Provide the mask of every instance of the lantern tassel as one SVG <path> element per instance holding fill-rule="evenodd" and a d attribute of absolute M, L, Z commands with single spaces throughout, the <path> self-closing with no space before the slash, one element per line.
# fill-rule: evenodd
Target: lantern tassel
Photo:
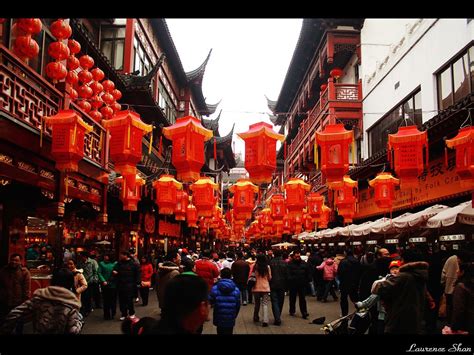
<path fill-rule="evenodd" d="M 74 126 L 74 128 L 72 140 L 72 146 L 75 146 L 75 142 L 77 129 L 77 122 Z"/>
<path fill-rule="evenodd" d="M 149 155 L 151 154 L 153 141 L 153 132 L 152 130 L 151 134 L 149 147 L 148 154 Z"/>
<path fill-rule="evenodd" d="M 315 137 L 314 152 L 314 161 L 316 170 L 320 169 L 319 168 L 319 163 L 318 148 L 316 135 L 315 133 Z"/>
<path fill-rule="evenodd" d="M 41 118 L 40 134 L 40 146 L 42 149 L 43 135 L 43 115 Z"/>
<path fill-rule="evenodd" d="M 130 129 L 131 129 L 130 125 L 128 125 L 127 138 L 127 149 L 131 148 L 130 147 L 130 132 L 131 134 Z"/>
<path fill-rule="evenodd" d="M 355 140 L 353 136 L 352 145 L 352 167 L 355 168 L 355 160 L 356 156 L 355 151 Z"/>
<path fill-rule="evenodd" d="M 214 141 L 213 145 L 214 151 L 214 160 L 216 165 L 215 168 L 217 168 L 217 146 L 216 139 L 214 136 Z"/>

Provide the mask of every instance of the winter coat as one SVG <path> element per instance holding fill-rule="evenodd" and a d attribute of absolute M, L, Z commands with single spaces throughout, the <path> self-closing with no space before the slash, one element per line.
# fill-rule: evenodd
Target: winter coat
<path fill-rule="evenodd" d="M 288 290 L 288 264 L 283 261 L 282 257 L 275 257 L 269 262 L 272 274 L 272 278 L 270 282 L 270 286 L 271 290 Z"/>
<path fill-rule="evenodd" d="M 225 260 L 222 264 L 222 268 L 227 268 L 231 269 L 232 267 L 233 262 L 234 264 L 234 260 L 229 258 Z"/>
<path fill-rule="evenodd" d="M 115 276 L 117 283 L 117 289 L 120 291 L 128 291 L 126 292 L 134 291 L 140 282 L 140 269 L 134 260 L 130 259 L 124 261 L 120 261 L 115 265 L 114 270 L 118 272 Z"/>
<path fill-rule="evenodd" d="M 33 297 L 11 311 L 7 317 L 1 331 L 10 334 L 13 330 L 19 320 L 25 322 L 32 319 L 33 323 L 34 332 L 41 334 L 79 334 L 83 325 L 83 319 L 79 311 L 81 304 L 74 293 L 62 287 L 56 286 L 49 286 L 49 287 L 38 289 L 34 292 Z"/>
<path fill-rule="evenodd" d="M 211 305 L 214 305 L 213 318 L 213 325 L 220 327 L 235 327 L 235 319 L 236 319 L 240 309 L 240 292 L 238 288 L 231 279 L 220 279 L 212 288 L 209 297 Z"/>
<path fill-rule="evenodd" d="M 268 266 L 268 274 L 267 274 L 263 276 L 258 273 L 256 267 L 256 263 L 251 266 L 251 267 L 249 275 L 255 270 L 256 280 L 256 282 L 253 288 L 252 287 L 252 292 L 270 292 L 270 280 L 272 279 L 272 275 L 270 266 Z"/>
<path fill-rule="evenodd" d="M 99 266 L 98 275 L 100 283 L 107 282 L 107 287 L 112 288 L 116 288 L 116 279 L 113 275 L 112 272 L 114 268 L 117 264 L 117 262 L 110 262 L 100 261 Z"/>
<path fill-rule="evenodd" d="M 81 301 L 81 294 L 88 288 L 88 284 L 84 276 L 83 275 L 83 270 L 81 269 L 77 269 L 77 268 L 73 271 L 74 277 L 74 285 L 75 293 L 79 301 L 80 299 Z"/>
<path fill-rule="evenodd" d="M 164 296 L 167 284 L 172 278 L 180 274 L 179 270 L 179 266 L 172 262 L 167 261 L 163 263 L 159 263 L 157 276 L 156 283 L 157 285 L 156 290 L 159 303 L 159 307 L 162 309 L 164 306 Z"/>
<path fill-rule="evenodd" d="M 461 330 L 469 332 L 469 334 L 474 335 L 474 291 L 472 288 L 468 288 L 465 283 L 460 282 L 454 287 L 453 298 L 453 310 L 451 330 Z"/>
<path fill-rule="evenodd" d="M 359 261 L 355 257 L 351 255 L 341 261 L 338 267 L 337 273 L 340 284 L 340 290 L 342 291 L 349 292 L 354 289 L 357 289 L 358 287 L 360 276 L 361 266 Z"/>
<path fill-rule="evenodd" d="M 233 279 L 236 284 L 246 284 L 247 282 L 248 276 L 250 272 L 250 266 L 245 260 L 241 259 L 239 259 L 233 263 L 231 268 L 232 274 Z"/>
<path fill-rule="evenodd" d="M 30 273 L 26 267 L 12 268 L 9 264 L 0 270 L 0 304 L 7 306 L 10 309 L 19 305 L 31 297 L 30 285 L 31 281 Z"/>
<path fill-rule="evenodd" d="M 83 270 L 83 274 L 88 284 L 92 283 L 96 283 L 99 281 L 98 272 L 99 267 L 98 266 L 98 262 L 93 259 L 89 258 L 84 262 L 78 263 L 78 268 L 82 268 Z"/>
<path fill-rule="evenodd" d="M 301 260 L 291 260 L 288 264 L 288 284 L 289 288 L 297 288 L 305 286 L 311 281 L 311 277 L 310 264 Z"/>
<path fill-rule="evenodd" d="M 457 275 L 459 270 L 459 265 L 457 255 L 453 255 L 447 259 L 443 267 L 441 277 L 441 284 L 445 284 L 444 293 L 449 294 L 453 294 L 454 290 L 455 283 L 457 279 Z"/>
<path fill-rule="evenodd" d="M 317 266 L 317 269 L 321 270 L 322 268 L 323 272 L 323 279 L 326 280 L 334 280 L 337 274 L 337 265 L 332 258 L 328 258 L 320 264 L 322 265 Z"/>
<path fill-rule="evenodd" d="M 426 305 L 426 285 L 428 278 L 428 263 L 424 262 L 411 262 L 401 266 L 399 270 L 399 274 L 384 281 L 378 283 L 374 291 L 384 303 L 387 312 L 385 328 L 385 333 L 398 334 L 421 334 L 422 328 L 423 313 Z"/>
<path fill-rule="evenodd" d="M 371 295 L 371 289 L 374 282 L 380 278 L 386 276 L 389 272 L 389 265 L 392 260 L 388 257 L 377 258 L 372 264 L 364 264 L 361 258 L 361 275 L 359 283 L 359 299 L 365 299 Z"/>
<path fill-rule="evenodd" d="M 151 283 L 151 279 L 153 274 L 153 267 L 151 263 L 146 263 L 148 264 L 143 264 L 140 266 L 141 270 L 141 282 L 146 282 Z"/>
<path fill-rule="evenodd" d="M 207 259 L 200 259 L 195 262 L 195 266 L 196 274 L 201 277 L 207 282 L 209 291 L 210 291 L 213 285 L 214 285 L 214 281 L 219 277 L 219 271 L 216 265 L 209 260 Z"/>

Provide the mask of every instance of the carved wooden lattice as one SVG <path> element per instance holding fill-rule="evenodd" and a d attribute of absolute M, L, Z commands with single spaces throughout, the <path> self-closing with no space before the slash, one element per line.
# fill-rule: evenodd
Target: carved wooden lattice
<path fill-rule="evenodd" d="M 340 86 L 336 86 L 336 100 L 347 101 L 357 101 L 358 99 L 358 91 L 357 87 Z"/>

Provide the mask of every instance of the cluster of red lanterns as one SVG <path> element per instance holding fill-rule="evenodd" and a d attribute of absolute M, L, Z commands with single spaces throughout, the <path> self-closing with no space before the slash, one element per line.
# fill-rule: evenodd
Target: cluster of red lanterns
<path fill-rule="evenodd" d="M 68 39 L 72 34 L 72 30 L 69 24 L 62 19 L 58 19 L 51 24 L 50 28 L 51 32 L 57 41 L 50 43 L 48 49 L 48 53 L 55 61 L 48 63 L 45 69 L 48 77 L 52 79 L 53 83 L 66 79 L 68 72 L 67 68 L 62 62 L 70 57 L 70 50 L 68 46 L 64 41 Z"/>
<path fill-rule="evenodd" d="M 12 33 L 15 38 L 12 49 L 15 54 L 21 59 L 25 61 L 35 58 L 39 53 L 39 46 L 35 39 L 32 37 L 40 33 L 42 29 L 42 21 L 38 18 L 18 18 L 12 27 Z"/>

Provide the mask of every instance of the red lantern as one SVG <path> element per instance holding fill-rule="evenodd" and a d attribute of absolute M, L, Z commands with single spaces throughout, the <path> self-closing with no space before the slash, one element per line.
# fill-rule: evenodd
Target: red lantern
<path fill-rule="evenodd" d="M 286 209 L 284 196 L 281 194 L 275 194 L 271 196 L 270 204 L 271 216 L 274 221 L 275 224 L 279 225 L 283 224 L 283 219 L 286 214 Z"/>
<path fill-rule="evenodd" d="M 93 110 L 89 112 L 89 116 L 95 120 L 96 122 L 101 123 L 102 117 L 103 117 L 101 113 L 96 109 Z"/>
<path fill-rule="evenodd" d="M 305 213 L 303 216 L 304 229 L 308 232 L 313 231 L 313 230 L 315 226 L 313 219 L 309 214 L 310 213 Z"/>
<path fill-rule="evenodd" d="M 93 108 L 97 110 L 98 109 L 103 105 L 103 102 L 100 96 L 96 94 L 90 98 L 90 101 Z M 92 87 L 91 89 L 93 90 Z"/>
<path fill-rule="evenodd" d="M 127 180 L 122 177 L 118 177 L 116 180 L 117 183 L 121 184 L 122 192 L 120 197 L 123 203 L 123 209 L 130 211 L 137 211 L 137 205 L 141 198 L 141 186 L 145 185 L 145 180 L 137 175 L 134 183 L 130 188 L 127 184 Z"/>
<path fill-rule="evenodd" d="M 94 62 L 93 58 L 87 55 L 84 55 L 79 58 L 80 64 L 83 69 L 87 70 L 93 67 L 94 66 Z"/>
<path fill-rule="evenodd" d="M 337 189 L 336 194 L 337 193 L 335 205 L 336 205 L 339 215 L 343 217 L 345 223 L 351 223 L 356 210 L 357 198 L 357 193 L 358 185 L 357 181 L 352 180 L 349 176 L 344 176 L 343 181 L 343 186 Z"/>
<path fill-rule="evenodd" d="M 70 53 L 70 52 L 66 44 L 62 42 L 52 42 L 48 47 L 48 54 L 53 58 L 57 60 L 64 60 L 69 57 Z"/>
<path fill-rule="evenodd" d="M 77 99 L 78 98 L 78 94 L 76 90 L 72 88 L 69 88 L 69 93 L 68 91 L 69 96 L 73 101 Z"/>
<path fill-rule="evenodd" d="M 336 124 L 332 125 L 327 125 L 323 132 L 316 132 L 316 143 L 314 148 L 316 169 L 318 169 L 318 159 L 317 146 L 321 146 L 321 170 L 327 180 L 327 184 L 329 188 L 337 188 L 341 186 L 343 177 L 349 170 L 349 147 L 352 142 L 353 144 L 353 157 L 355 153 L 353 137 L 353 131 L 349 131 L 345 129 L 343 124 Z"/>
<path fill-rule="evenodd" d="M 310 185 L 306 183 L 302 180 L 298 178 L 290 178 L 288 182 L 284 184 L 284 188 L 286 193 L 286 206 L 288 211 L 288 215 L 292 218 L 299 217 L 301 220 L 303 208 L 306 206 L 305 195 L 306 191 L 310 191 Z"/>
<path fill-rule="evenodd" d="M 198 219 L 197 208 L 191 203 L 189 203 L 187 207 L 186 213 L 186 217 L 188 225 L 188 227 L 193 228 L 197 228 L 197 224 L 196 224 Z"/>
<path fill-rule="evenodd" d="M 87 101 L 83 100 L 81 100 L 78 102 L 78 106 L 86 113 L 88 113 L 91 109 L 92 108 L 91 104 Z"/>
<path fill-rule="evenodd" d="M 123 96 L 122 95 L 121 91 L 117 89 L 113 89 L 113 90 L 109 92 L 111 93 L 115 100 L 121 100 L 119 99 Z"/>
<path fill-rule="evenodd" d="M 74 71 L 70 70 L 67 72 L 66 81 L 67 83 L 71 85 L 76 85 L 74 84 L 78 83 L 78 76 Z"/>
<path fill-rule="evenodd" d="M 113 109 L 108 106 L 103 106 L 105 107 L 100 108 L 100 112 L 102 115 L 104 119 L 109 119 L 113 116 L 114 112 Z"/>
<path fill-rule="evenodd" d="M 40 19 L 38 18 L 19 18 L 16 23 L 19 29 L 25 33 L 27 34 L 34 35 L 39 33 L 42 29 L 42 23 Z"/>
<path fill-rule="evenodd" d="M 52 34 L 59 40 L 67 39 L 71 36 L 72 32 L 71 26 L 61 19 L 58 19 L 51 24 L 50 29 Z"/>
<path fill-rule="evenodd" d="M 93 79 L 98 82 L 103 80 L 105 76 L 104 72 L 100 69 L 98 68 L 94 68 L 91 72 L 92 76 L 93 74 Z"/>
<path fill-rule="evenodd" d="M 474 188 L 474 127 L 469 126 L 460 129 L 456 137 L 446 140 L 447 147 L 456 150 L 456 171 L 460 178 L 461 186 L 465 186 Z"/>
<path fill-rule="evenodd" d="M 92 81 L 93 77 L 91 73 L 87 70 L 82 70 L 78 73 L 78 77 L 81 83 L 86 84 Z"/>
<path fill-rule="evenodd" d="M 232 185 L 229 189 L 230 192 L 234 194 L 233 200 L 234 202 L 233 208 L 236 215 L 238 219 L 247 219 L 251 218 L 253 210 L 255 206 L 255 194 L 258 193 L 258 187 L 246 179 L 239 179 L 236 184 Z"/>
<path fill-rule="evenodd" d="M 214 190 L 217 190 L 218 185 L 212 181 L 209 177 L 202 177 L 189 187 L 193 192 L 193 201 L 198 211 L 198 216 L 211 217 L 213 213 L 213 209 L 216 203 L 216 199 L 214 195 Z"/>
<path fill-rule="evenodd" d="M 327 84 L 322 84 L 320 87 L 320 91 L 321 93 L 325 91 L 327 87 Z"/>
<path fill-rule="evenodd" d="M 113 104 L 115 100 L 113 96 L 109 93 L 104 93 L 101 97 L 102 101 L 107 105 L 111 105 Z M 104 87 L 101 84 L 102 88 Z"/>
<path fill-rule="evenodd" d="M 109 80 L 104 80 L 102 83 L 105 92 L 110 92 L 114 90 L 115 89 L 115 85 L 113 81 Z"/>
<path fill-rule="evenodd" d="M 80 43 L 73 39 L 68 39 L 68 47 L 70 51 L 71 55 L 74 55 L 79 53 L 81 49 L 81 47 Z"/>
<path fill-rule="evenodd" d="M 120 104 L 115 102 L 115 103 L 112 104 L 111 107 L 113 109 L 114 113 L 115 113 L 121 110 L 121 106 Z"/>
<path fill-rule="evenodd" d="M 142 139 L 143 135 L 152 131 L 152 126 L 145 124 L 140 120 L 140 116 L 136 113 L 128 110 L 117 112 L 112 119 L 103 121 L 102 123 L 106 129 L 110 132 L 111 136 L 110 143 L 110 159 L 115 163 L 115 170 L 119 172 L 128 179 L 131 180 L 129 185 L 133 185 L 136 172 L 136 164 L 142 159 Z"/>
<path fill-rule="evenodd" d="M 80 67 L 79 59 L 77 59 L 74 55 L 70 55 L 67 59 L 66 65 L 69 70 L 74 70 Z"/>
<path fill-rule="evenodd" d="M 186 219 L 186 209 L 188 205 L 189 198 L 187 193 L 183 190 L 179 190 L 178 192 L 177 190 L 177 197 L 176 206 L 174 211 L 176 220 L 183 221 Z"/>
<path fill-rule="evenodd" d="M 74 110 L 60 110 L 56 115 L 49 117 L 45 117 L 45 123 L 52 125 L 52 144 L 51 153 L 56 162 L 56 168 L 61 171 L 69 172 L 78 170 L 78 161 L 82 159 L 84 154 L 84 138 L 85 134 L 92 131 L 92 126 L 86 124 Z"/>
<path fill-rule="evenodd" d="M 324 229 L 328 227 L 328 223 L 329 223 L 331 209 L 325 205 L 323 205 L 322 208 L 322 213 L 320 217 L 320 221 L 318 223 L 318 227 L 322 229 Z"/>
<path fill-rule="evenodd" d="M 270 237 L 271 232 L 272 234 L 273 221 L 271 217 L 271 212 L 270 208 L 264 208 L 261 212 L 261 220 L 260 220 L 263 227 L 263 230 L 266 235 L 266 236 Z"/>
<path fill-rule="evenodd" d="M 37 56 L 39 52 L 39 46 L 37 42 L 29 36 L 18 36 L 15 40 L 13 48 L 14 53 L 20 56 L 18 57 L 31 59 Z"/>
<path fill-rule="evenodd" d="M 307 195 L 307 211 L 310 217 L 316 221 L 319 221 L 322 211 L 322 207 L 324 204 L 324 196 L 322 196 L 318 193 L 313 193 L 313 192 Z"/>
<path fill-rule="evenodd" d="M 424 169 L 425 164 L 428 164 L 428 148 L 427 131 L 420 132 L 415 125 L 412 126 L 400 127 L 396 134 L 389 134 L 388 149 L 388 159 L 391 163 L 392 168 L 398 176 L 402 187 L 407 186 L 418 186 L 418 176 L 422 174 Z M 426 163 L 424 162 L 423 155 L 423 147 L 425 148 L 426 154 Z M 393 160 L 392 157 L 392 150 L 393 152 Z"/>
<path fill-rule="evenodd" d="M 94 93 L 96 95 L 102 92 L 103 91 L 103 87 L 102 84 L 96 81 L 94 81 L 88 86 L 90 86 Z M 102 99 L 101 100 L 102 102 Z"/>
<path fill-rule="evenodd" d="M 46 75 L 50 78 L 56 81 L 58 81 L 62 80 L 66 78 L 68 72 L 65 66 L 60 62 L 51 62 L 47 64 L 46 69 Z"/>
<path fill-rule="evenodd" d="M 276 140 L 284 141 L 284 136 L 274 132 L 270 124 L 264 122 L 260 122 L 249 126 L 249 131 L 236 134 L 245 141 L 245 168 L 249 173 L 251 182 L 258 184 L 271 182 L 273 173 L 276 167 Z"/>
<path fill-rule="evenodd" d="M 174 179 L 173 175 L 162 175 L 158 180 L 153 183 L 153 187 L 155 188 L 156 192 L 156 199 L 155 201 L 158 206 L 160 214 L 171 215 L 173 214 L 176 206 L 177 200 L 177 191 L 182 189 L 183 187 L 181 183 Z"/>
<path fill-rule="evenodd" d="M 377 175 L 373 180 L 369 181 L 369 185 L 375 189 L 375 200 L 376 204 L 379 208 L 384 209 L 392 210 L 393 202 L 395 198 L 395 186 L 399 186 L 399 179 L 394 178 L 391 173 L 384 172 Z"/>
<path fill-rule="evenodd" d="M 343 70 L 339 68 L 335 68 L 330 71 L 330 76 L 336 79 L 340 78 L 343 74 Z"/>
<path fill-rule="evenodd" d="M 93 91 L 88 85 L 84 84 L 85 85 L 81 85 L 78 89 L 78 93 L 81 98 L 88 99 L 93 96 Z"/>
<path fill-rule="evenodd" d="M 213 135 L 212 131 L 203 127 L 197 118 L 190 116 L 178 118 L 175 124 L 169 127 L 163 128 L 163 135 L 173 142 L 172 157 L 172 163 L 175 167 L 177 171 L 177 178 L 186 182 L 194 181 L 199 179 L 200 171 L 204 163 L 204 142 L 210 139 Z M 199 211 L 199 206 L 197 206 Z"/>

